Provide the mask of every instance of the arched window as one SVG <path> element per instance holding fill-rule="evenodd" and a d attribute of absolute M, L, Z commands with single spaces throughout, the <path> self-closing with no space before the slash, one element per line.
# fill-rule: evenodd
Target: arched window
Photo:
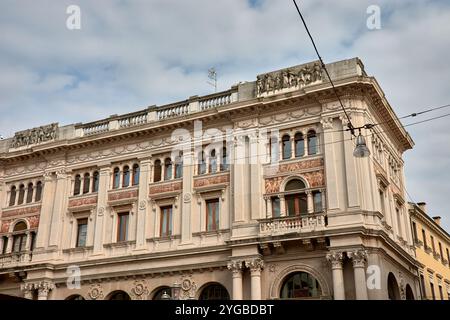
<path fill-rule="evenodd" d="M 99 172 L 97 171 L 96 170 L 93 174 L 92 188 L 92 192 L 98 192 L 99 182 Z"/>
<path fill-rule="evenodd" d="M 217 159 L 216 152 L 213 148 L 213 150 L 211 150 L 209 160 L 209 173 L 215 173 L 217 170 Z"/>
<path fill-rule="evenodd" d="M 228 159 L 229 159 L 227 152 L 227 148 L 225 147 L 224 147 L 222 149 L 222 155 L 221 153 L 222 160 L 220 165 L 220 169 L 221 171 L 225 171 L 229 169 L 229 163 Z"/>
<path fill-rule="evenodd" d="M 159 159 L 155 161 L 154 166 L 154 171 L 153 182 L 156 182 L 161 181 L 161 173 L 162 169 L 161 165 L 161 161 Z"/>
<path fill-rule="evenodd" d="M 406 292 L 406 300 L 415 300 L 413 292 L 411 287 L 408 283 L 406 286 L 405 294 Z"/>
<path fill-rule="evenodd" d="M 117 166 L 113 171 L 113 189 L 118 189 L 120 184 L 120 170 Z"/>
<path fill-rule="evenodd" d="M 27 237 L 25 232 L 27 229 L 27 225 L 22 221 L 19 222 L 15 224 L 13 231 L 14 234 L 13 239 L 13 252 L 17 253 L 25 250 L 26 241 L 26 237 Z"/>
<path fill-rule="evenodd" d="M 31 203 L 33 198 L 33 183 L 29 183 L 27 187 L 27 192 L 26 203 Z"/>
<path fill-rule="evenodd" d="M 181 178 L 183 174 L 183 155 L 181 151 L 175 159 L 175 178 Z"/>
<path fill-rule="evenodd" d="M 288 182 L 285 187 L 285 191 L 289 192 L 289 194 L 285 195 L 285 199 L 286 209 L 289 216 L 294 216 L 308 213 L 307 200 L 307 196 L 303 189 L 305 189 L 305 185 L 303 181 L 299 179 L 295 179 Z M 296 194 L 291 191 L 298 191 Z"/>
<path fill-rule="evenodd" d="M 388 296 L 389 300 L 400 300 L 400 293 L 398 284 L 396 279 L 394 275 L 390 272 L 388 276 Z"/>
<path fill-rule="evenodd" d="M 200 295 L 199 300 L 229 300 L 230 298 L 229 294 L 225 287 L 219 284 L 210 284 L 205 287 L 202 291 Z"/>
<path fill-rule="evenodd" d="M 134 164 L 133 167 L 133 173 L 132 184 L 133 186 L 138 185 L 139 185 L 140 173 L 140 169 L 138 164 Z"/>
<path fill-rule="evenodd" d="M 75 177 L 74 184 L 74 195 L 78 195 L 80 194 L 81 182 L 81 177 L 78 173 Z"/>
<path fill-rule="evenodd" d="M 76 295 L 72 295 L 66 298 L 65 300 L 85 300 L 81 295 L 75 294 Z"/>
<path fill-rule="evenodd" d="M 205 174 L 206 172 L 206 168 L 205 155 L 203 151 L 202 150 L 199 154 L 198 159 L 198 174 Z"/>
<path fill-rule="evenodd" d="M 290 136 L 288 135 L 284 135 L 282 138 L 283 157 L 283 159 L 290 159 L 291 157 L 291 147 Z"/>
<path fill-rule="evenodd" d="M 164 162 L 164 180 L 168 180 L 172 179 L 172 162 L 170 158 L 166 158 Z"/>
<path fill-rule="evenodd" d="M 319 298 L 322 294 L 321 288 L 319 282 L 313 276 L 308 273 L 304 272 L 296 272 L 296 273 L 288 275 L 283 283 L 280 294 L 280 299 L 288 299 L 303 298 L 312 297 Z"/>
<path fill-rule="evenodd" d="M 36 202 L 41 201 L 42 193 L 42 182 L 40 181 L 38 181 L 36 185 L 36 188 L 35 193 L 36 191 L 35 200 Z"/>
<path fill-rule="evenodd" d="M 23 204 L 24 200 L 25 190 L 25 188 L 23 184 L 22 183 L 19 187 L 18 204 Z"/>
<path fill-rule="evenodd" d="M 9 206 L 13 206 L 15 205 L 16 197 L 16 186 L 12 186 L 11 189 L 10 193 L 10 197 Z"/>
<path fill-rule="evenodd" d="M 111 293 L 107 299 L 108 300 L 131 300 L 130 296 L 125 292 L 120 290 L 119 290 Z"/>
<path fill-rule="evenodd" d="M 303 134 L 301 133 L 296 133 L 294 137 L 295 147 L 295 157 L 300 157 L 304 156 L 305 147 Z"/>
<path fill-rule="evenodd" d="M 304 189 L 306 188 L 305 184 L 302 180 L 298 179 L 293 179 L 287 183 L 285 187 L 285 191 L 299 190 Z"/>
<path fill-rule="evenodd" d="M 279 159 L 279 145 L 278 138 L 276 137 L 272 137 L 270 140 L 270 159 L 271 163 L 274 163 L 278 161 Z"/>
<path fill-rule="evenodd" d="M 123 168 L 123 172 L 122 174 L 123 178 L 122 183 L 122 187 L 128 187 L 130 184 L 130 173 L 129 166 L 124 166 Z"/>
<path fill-rule="evenodd" d="M 158 288 L 154 294 L 152 300 L 162 300 L 162 297 L 165 292 L 166 294 L 169 295 L 171 294 L 171 288 L 167 286 L 163 286 L 163 287 Z"/>
<path fill-rule="evenodd" d="M 312 155 L 317 154 L 317 138 L 316 133 L 314 130 L 310 130 L 307 135 L 308 151 L 308 155 Z"/>
<path fill-rule="evenodd" d="M 85 173 L 84 176 L 83 190 L 83 194 L 89 193 L 90 183 L 90 175 L 89 173 Z"/>

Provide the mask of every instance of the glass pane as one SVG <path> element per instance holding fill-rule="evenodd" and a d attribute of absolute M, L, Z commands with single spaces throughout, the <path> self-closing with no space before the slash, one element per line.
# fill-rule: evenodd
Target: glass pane
<path fill-rule="evenodd" d="M 78 234 L 77 247 L 81 247 L 86 246 L 87 230 L 87 222 L 85 221 L 80 221 L 78 224 Z"/>
<path fill-rule="evenodd" d="M 316 154 L 317 152 L 317 138 L 315 134 L 316 133 L 309 133 L 308 136 L 308 154 L 311 155 Z"/>
<path fill-rule="evenodd" d="M 295 156 L 298 157 L 304 156 L 304 140 L 302 136 L 301 135 L 297 135 L 295 139 Z"/>
<path fill-rule="evenodd" d="M 128 187 L 130 183 L 130 172 L 128 167 L 124 167 L 123 176 L 123 184 L 122 186 L 124 187 Z"/>
<path fill-rule="evenodd" d="M 277 197 L 273 197 L 272 200 L 272 216 L 275 217 L 280 217 L 280 199 Z"/>
<path fill-rule="evenodd" d="M 139 180 L 140 172 L 139 166 L 134 166 L 133 171 L 133 185 L 137 185 L 139 184 Z"/>
<path fill-rule="evenodd" d="M 322 205 L 322 196 L 320 192 L 315 192 L 313 196 L 314 196 L 314 208 L 315 212 L 321 212 L 323 210 Z"/>

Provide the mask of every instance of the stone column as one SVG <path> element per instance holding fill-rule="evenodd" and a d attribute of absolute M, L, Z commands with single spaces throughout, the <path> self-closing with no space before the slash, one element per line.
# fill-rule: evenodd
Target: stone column
<path fill-rule="evenodd" d="M 261 271 L 264 267 L 264 263 L 262 259 L 258 258 L 254 258 L 254 259 L 245 262 L 246 268 L 247 266 L 250 270 L 251 276 L 251 300 L 261 300 Z"/>
<path fill-rule="evenodd" d="M 295 157 L 295 136 L 291 136 L 290 140 L 291 142 L 291 158 L 294 159 Z"/>
<path fill-rule="evenodd" d="M 229 262 L 227 268 L 232 271 L 233 283 L 233 290 L 232 299 L 235 300 L 242 300 L 243 298 L 243 284 L 242 271 L 242 267 L 243 261 L 239 260 L 234 260 L 230 262 Z"/>
<path fill-rule="evenodd" d="M 143 249 L 146 247 L 146 237 L 145 239 L 146 229 L 145 231 L 147 213 L 148 203 L 149 184 L 149 180 L 151 160 L 150 158 L 140 159 L 139 174 L 139 182 L 138 203 L 138 207 L 136 217 L 136 250 Z"/>
<path fill-rule="evenodd" d="M 308 145 L 307 132 L 303 132 L 302 135 L 303 133 L 304 145 L 304 156 L 307 156 L 308 154 Z"/>
<path fill-rule="evenodd" d="M 54 289 L 54 284 L 50 282 L 46 281 L 43 281 L 38 284 L 37 283 L 38 295 L 38 300 L 48 300 L 48 295 L 50 291 L 50 290 Z"/>
<path fill-rule="evenodd" d="M 24 293 L 24 298 L 27 299 L 32 300 L 33 298 L 34 285 L 31 283 L 23 283 L 25 284 L 21 284 L 21 291 L 25 292 Z"/>
<path fill-rule="evenodd" d="M 313 195 L 312 191 L 306 191 L 307 197 L 307 210 L 310 214 L 314 213 L 314 206 Z"/>
<path fill-rule="evenodd" d="M 56 174 L 56 191 L 54 195 L 54 201 L 51 220 L 50 229 L 49 246 L 53 246 L 57 247 L 61 242 L 61 234 L 63 230 L 63 224 L 62 220 L 64 208 L 65 204 L 67 200 L 67 196 L 66 192 L 68 183 L 69 183 L 68 176 L 64 170 L 59 170 Z"/>
<path fill-rule="evenodd" d="M 104 167 L 100 168 L 99 177 L 99 183 L 98 194 L 97 207 L 95 219 L 94 233 L 93 254 L 102 254 L 103 250 L 104 232 L 104 226 L 106 219 L 105 215 L 107 206 L 108 196 L 109 183 L 111 177 L 109 164 Z"/>
<path fill-rule="evenodd" d="M 194 169 L 194 161 L 193 152 L 189 149 L 183 150 L 183 167 L 182 190 L 181 219 L 181 243 L 192 243 L 192 213 L 196 211 L 194 207 L 194 201 L 192 198 L 193 183 Z"/>
<path fill-rule="evenodd" d="M 0 236 L 0 255 L 3 254 L 3 250 L 2 252 L 3 248 L 4 238 L 3 236 Z"/>
<path fill-rule="evenodd" d="M 367 250 L 355 250 L 353 251 L 347 252 L 348 258 L 352 259 L 354 272 L 355 283 L 356 299 L 359 300 L 368 300 L 368 297 L 366 281 L 365 266 L 367 258 Z"/>
<path fill-rule="evenodd" d="M 10 254 L 12 252 L 13 246 L 13 237 L 11 234 L 7 236 L 8 238 L 7 243 L 6 254 Z"/>
<path fill-rule="evenodd" d="M 280 195 L 279 197 L 280 201 L 280 217 L 284 217 L 288 215 L 288 213 L 286 209 L 285 200 L 284 195 Z"/>
<path fill-rule="evenodd" d="M 31 233 L 30 231 L 26 231 L 26 236 L 25 251 L 30 251 L 31 245 Z"/>
<path fill-rule="evenodd" d="M 267 197 L 266 200 L 266 209 L 267 207 L 266 216 L 267 218 L 271 218 L 273 217 L 272 208 L 272 204 L 271 197 Z"/>
<path fill-rule="evenodd" d="M 331 263 L 332 267 L 333 286 L 334 298 L 336 300 L 345 300 L 345 289 L 344 285 L 343 266 L 343 253 L 339 251 L 335 251 L 327 254 L 326 259 Z"/>
<path fill-rule="evenodd" d="M 49 172 L 44 173 L 44 178 L 43 189 L 41 199 L 41 211 L 39 225 L 39 232 L 37 233 L 36 244 L 36 248 L 46 248 L 48 245 L 48 239 L 50 230 L 52 209 L 53 207 L 53 197 L 55 196 L 56 180 L 56 176 Z"/>

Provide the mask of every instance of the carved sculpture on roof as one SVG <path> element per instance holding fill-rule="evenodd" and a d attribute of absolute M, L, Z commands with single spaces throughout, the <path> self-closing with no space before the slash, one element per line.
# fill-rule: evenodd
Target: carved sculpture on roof
<path fill-rule="evenodd" d="M 15 148 L 36 144 L 56 139 L 56 130 L 58 126 L 57 122 L 53 124 L 42 126 L 35 128 L 29 129 L 22 131 L 16 132 L 11 144 L 11 148 Z"/>
<path fill-rule="evenodd" d="M 257 96 L 259 96 L 284 89 L 289 88 L 300 88 L 323 80 L 323 74 L 321 65 L 317 62 L 316 63 L 287 69 L 281 71 L 268 73 L 257 76 L 256 86 L 257 92 Z"/>

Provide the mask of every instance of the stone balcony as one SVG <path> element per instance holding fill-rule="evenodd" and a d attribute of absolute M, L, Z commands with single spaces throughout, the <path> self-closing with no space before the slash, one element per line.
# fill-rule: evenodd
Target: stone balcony
<path fill-rule="evenodd" d="M 32 254 L 29 252 L 15 252 L 17 253 L 12 253 L 0 255 L 0 270 L 9 269 L 26 266 L 31 262 Z"/>
<path fill-rule="evenodd" d="M 327 223 L 326 222 L 326 215 L 323 211 L 322 213 L 318 213 L 299 216 L 292 216 L 273 218 L 263 219 L 259 220 L 259 236 L 278 236 L 296 233 L 306 233 L 318 231 L 322 231 L 326 230 Z"/>

